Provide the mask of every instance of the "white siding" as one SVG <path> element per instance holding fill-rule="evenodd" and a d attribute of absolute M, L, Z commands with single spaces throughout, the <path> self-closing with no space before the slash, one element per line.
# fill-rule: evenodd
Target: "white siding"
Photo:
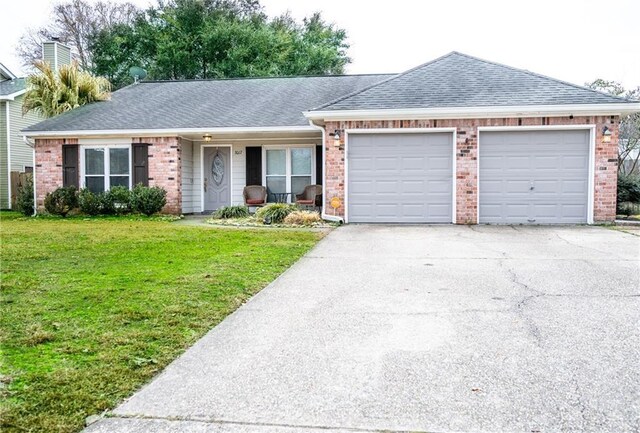
<path fill-rule="evenodd" d="M 43 120 L 44 119 L 32 111 L 22 116 L 22 105 L 24 94 L 9 103 L 10 107 L 10 125 L 11 129 L 10 133 L 11 143 L 11 170 L 14 171 L 24 172 L 25 167 L 34 167 L 33 154 L 33 149 L 24 142 L 23 135 L 21 130 L 30 126 Z"/>
<path fill-rule="evenodd" d="M 232 204 L 244 204 L 243 191 L 246 184 L 246 143 L 233 144 L 232 153 L 232 160 L 233 170 L 232 183 L 233 181 L 232 190 Z"/>
<path fill-rule="evenodd" d="M 209 144 L 201 141 L 193 142 L 192 156 L 193 162 L 193 187 L 191 191 L 191 208 L 193 213 L 197 213 L 202 212 L 202 165 L 201 161 L 202 149 L 202 145 L 231 145 L 232 173 L 232 185 L 231 204 L 236 205 L 243 204 L 243 190 L 246 184 L 246 146 L 252 146 L 275 145 L 289 145 L 293 146 L 297 145 L 320 144 L 322 138 L 308 138 L 298 139 L 284 138 L 278 139 L 270 138 L 262 140 L 215 140 Z M 189 186 L 185 180 L 184 169 L 183 170 L 183 212 L 188 212 L 184 210 L 188 207 L 186 190 Z M 183 152 L 183 167 L 187 158 L 187 154 Z"/>
<path fill-rule="evenodd" d="M 188 140 L 182 139 L 181 144 L 182 153 L 181 157 L 182 169 L 182 212 L 186 214 L 194 212 L 195 191 L 194 176 L 194 162 L 193 153 L 194 143 Z"/>
<path fill-rule="evenodd" d="M 21 130 L 44 119 L 33 112 L 22 115 L 22 104 L 24 96 L 22 95 L 11 101 L 3 101 L 0 106 L 0 208 L 9 208 L 8 185 L 8 159 L 10 159 L 11 166 L 9 171 L 24 172 L 26 167 L 34 167 L 32 148 L 25 144 Z M 7 105 L 9 110 L 9 130 L 7 133 Z M 10 141 L 10 156 L 7 152 L 7 137 Z M 17 191 L 11 191 L 12 195 L 15 195 Z"/>
<path fill-rule="evenodd" d="M 5 209 L 9 207 L 8 200 L 8 177 L 7 154 L 7 142 L 6 119 L 7 115 L 6 110 L 6 105 L 9 102 L 1 101 L 0 104 L 0 209 Z"/>

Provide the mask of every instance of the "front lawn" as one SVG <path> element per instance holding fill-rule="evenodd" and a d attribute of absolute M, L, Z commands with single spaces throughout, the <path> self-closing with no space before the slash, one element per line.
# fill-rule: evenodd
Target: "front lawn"
<path fill-rule="evenodd" d="M 182 226 L 167 221 L 138 219 L 82 219 L 20 218 L 16 214 L 0 213 L 2 272 L 0 334 L 2 349 L 0 387 L 0 430 L 4 432 L 74 432 L 82 429 L 86 415 L 101 413 L 132 393 L 211 328 L 286 269 L 317 242 L 321 234 L 304 231 L 218 229 Z"/>

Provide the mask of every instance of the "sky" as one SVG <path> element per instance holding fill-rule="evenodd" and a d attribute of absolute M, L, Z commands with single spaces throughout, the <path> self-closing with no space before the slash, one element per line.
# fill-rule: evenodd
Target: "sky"
<path fill-rule="evenodd" d="M 640 0 L 624 0 L 595 1 L 587 0 L 539 0 L 533 1 L 463 0 L 430 1 L 408 0 L 260 0 L 266 11 L 271 17 L 288 11 L 298 20 L 319 10 L 325 19 L 346 30 L 349 37 L 351 62 L 346 73 L 374 73 L 401 72 L 454 50 L 489 60 L 532 71 L 581 85 L 599 78 L 621 82 L 627 88 L 640 87 L 640 32 L 637 19 L 640 15 Z M 0 61 L 16 73 L 21 74 L 20 60 L 15 57 L 15 47 L 26 28 L 46 25 L 53 2 L 45 0 L 20 0 L 3 3 L 0 19 Z M 151 0 L 129 0 L 142 7 L 148 6 Z"/>

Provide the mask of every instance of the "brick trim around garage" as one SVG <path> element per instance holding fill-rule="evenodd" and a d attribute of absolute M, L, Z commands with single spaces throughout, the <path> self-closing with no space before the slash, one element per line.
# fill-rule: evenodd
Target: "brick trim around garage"
<path fill-rule="evenodd" d="M 523 126 L 549 126 L 596 125 L 594 169 L 594 204 L 594 222 L 609 222 L 615 220 L 616 204 L 617 178 L 618 116 L 563 117 L 511 118 L 476 119 L 347 121 L 328 121 L 325 125 L 326 170 L 325 205 L 327 209 L 331 209 L 330 202 L 332 198 L 337 197 L 341 200 L 341 205 L 336 211 L 336 215 L 345 216 L 345 155 L 344 147 L 335 147 L 333 135 L 334 130 L 402 128 L 456 128 L 456 224 L 476 224 L 478 209 L 478 127 Z M 602 132 L 605 125 L 612 131 L 612 140 L 608 143 L 602 143 Z M 344 141 L 344 133 L 340 138 Z"/>

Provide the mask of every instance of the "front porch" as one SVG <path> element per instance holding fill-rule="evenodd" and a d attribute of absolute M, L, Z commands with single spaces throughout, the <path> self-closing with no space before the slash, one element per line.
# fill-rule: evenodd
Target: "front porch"
<path fill-rule="evenodd" d="M 185 214 L 210 213 L 223 206 L 244 204 L 243 190 L 246 185 L 262 185 L 267 187 L 269 202 L 277 201 L 274 193 L 290 193 L 285 200 L 289 202 L 295 201 L 295 194 L 300 194 L 306 185 L 323 183 L 321 131 L 306 131 L 291 132 L 238 134 L 190 135 L 180 136 L 181 163 L 180 167 L 181 189 L 181 211 Z"/>

